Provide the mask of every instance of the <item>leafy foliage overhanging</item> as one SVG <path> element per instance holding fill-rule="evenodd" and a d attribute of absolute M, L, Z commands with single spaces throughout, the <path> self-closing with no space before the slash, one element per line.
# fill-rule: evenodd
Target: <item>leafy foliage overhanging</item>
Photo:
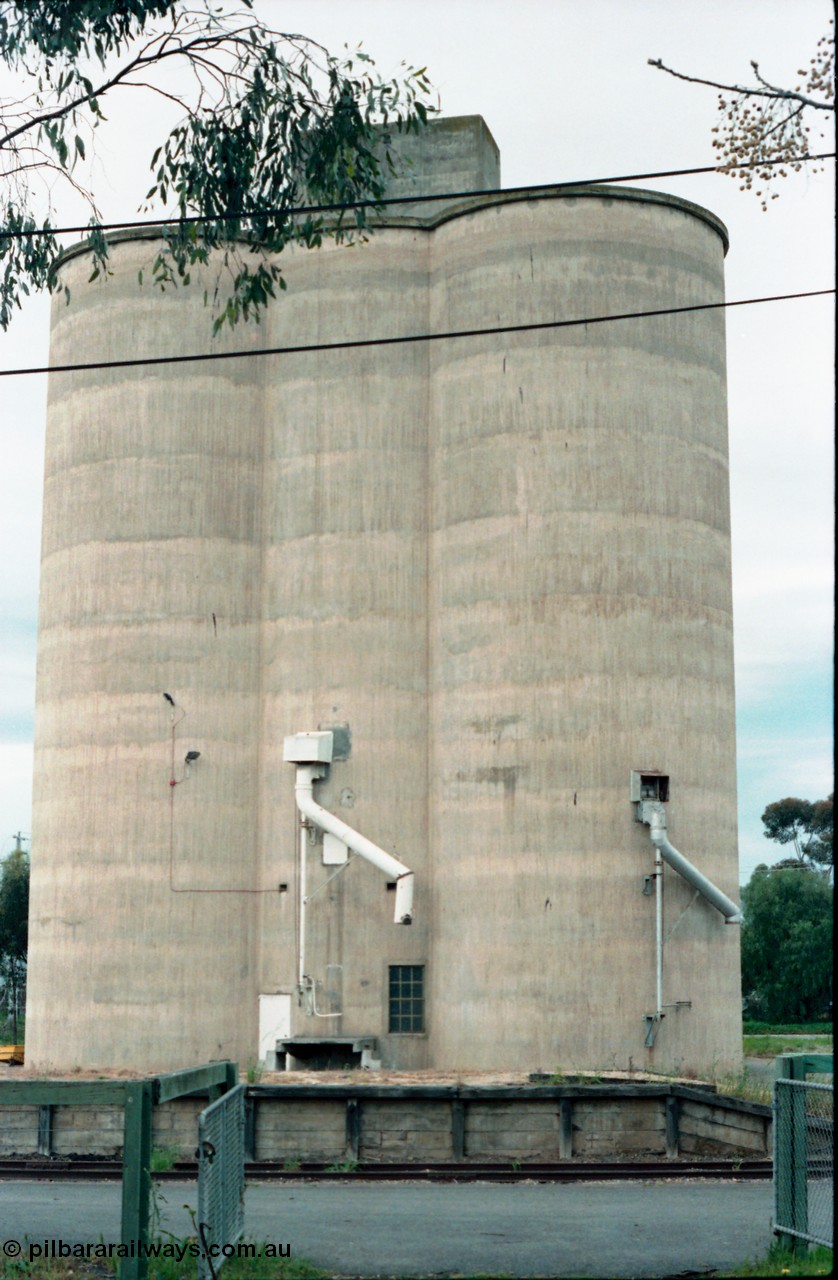
<path fill-rule="evenodd" d="M 816 119 L 827 120 L 821 113 L 835 114 L 834 31 L 830 30 L 818 41 L 815 53 L 807 67 L 798 68 L 799 82 L 792 87 L 777 85 L 766 79 L 756 61 L 750 62 L 755 83 L 749 85 L 726 84 L 673 70 L 660 59 L 649 59 L 649 64 L 680 79 L 721 90 L 718 99 L 720 122 L 712 131 L 714 135 L 713 144 L 721 170 L 739 181 L 741 190 L 754 191 L 766 211 L 769 199 L 778 199 L 779 192 L 766 192 L 768 185 L 792 171 L 800 171 L 807 162 L 804 158 L 821 149 L 812 146 L 812 122 Z M 824 166 L 813 165 L 814 172 Z M 825 129 L 818 136 L 827 137 Z"/>
<path fill-rule="evenodd" d="M 426 71 L 403 65 L 400 77 L 382 80 L 363 49 L 339 59 L 305 35 L 272 31 L 257 19 L 250 0 L 234 10 L 209 0 L 37 0 L 0 0 L 0 60 L 33 85 L 26 101 L 0 105 L 0 327 L 8 327 L 14 310 L 33 289 L 62 290 L 54 195 L 66 183 L 89 205 L 93 279 L 107 271 L 108 242 L 93 192 L 80 175 L 93 134 L 114 94 L 132 88 L 159 95 L 182 109 L 183 117 L 153 154 L 146 210 L 154 203 L 176 208 L 177 220 L 166 227 L 151 270 L 154 285 L 189 284 L 191 270 L 217 253 L 221 268 L 213 294 L 214 328 L 255 317 L 286 283 L 275 256 L 291 243 L 317 247 L 327 235 L 339 241 L 368 235 L 374 210 L 363 208 L 294 217 L 294 207 L 381 199 L 394 163 L 393 134 L 420 130 L 433 110 Z"/>

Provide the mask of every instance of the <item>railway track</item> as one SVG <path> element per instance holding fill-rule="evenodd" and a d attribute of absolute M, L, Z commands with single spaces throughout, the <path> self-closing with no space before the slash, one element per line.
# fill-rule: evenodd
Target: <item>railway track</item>
<path fill-rule="evenodd" d="M 679 1178 L 765 1180 L 772 1177 L 772 1162 L 768 1160 L 685 1159 L 607 1162 L 503 1163 L 343 1164 L 339 1166 L 307 1163 L 292 1168 L 275 1161 L 251 1161 L 246 1163 L 245 1174 L 249 1181 L 303 1181 L 332 1182 L 349 1181 L 522 1182 L 526 1181 L 553 1182 L 653 1180 Z M 122 1172 L 120 1161 L 82 1158 L 0 1158 L 0 1180 L 121 1180 Z M 197 1162 L 177 1162 L 171 1169 L 152 1173 L 156 1182 L 197 1179 Z"/>

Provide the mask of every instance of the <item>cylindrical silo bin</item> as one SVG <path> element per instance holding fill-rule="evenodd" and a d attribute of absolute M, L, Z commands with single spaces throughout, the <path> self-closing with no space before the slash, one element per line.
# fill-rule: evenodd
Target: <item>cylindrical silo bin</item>
<path fill-rule="evenodd" d="M 306 919 L 306 967 L 317 988 L 318 1014 L 293 1003 L 292 1031 L 295 1038 L 375 1037 L 378 1058 L 412 1067 L 428 1065 L 428 1039 L 423 1035 L 390 1038 L 386 1004 L 388 967 L 427 961 L 430 893 L 427 869 L 427 655 L 428 349 L 424 342 L 378 348 L 304 352 L 268 360 L 265 371 L 265 475 L 263 613 L 263 740 L 261 826 L 267 878 L 290 883 L 294 874 L 294 774 L 281 760 L 285 734 L 334 727 L 344 729 L 350 748 L 318 788 L 318 802 L 409 866 L 416 875 L 416 908 L 410 928 L 393 924 L 393 882 L 358 857 L 343 871 L 322 864 L 322 843 L 314 831 L 308 882 L 312 896 Z M 289 287 L 266 321 L 270 346 L 314 345 L 427 331 L 428 232 L 415 227 L 381 229 L 363 246 L 291 253 L 283 266 Z M 285 991 L 296 962 L 286 900 L 266 897 L 262 903 L 263 990 Z"/>
<path fill-rule="evenodd" d="M 34 1066 L 174 1068 L 214 1058 L 238 1057 L 244 1045 L 257 1043 L 255 889 L 261 884 L 255 858 L 255 806 L 260 717 L 259 621 L 262 440 L 262 382 L 240 361 L 54 374 L 49 391 L 38 665 L 27 1042 L 27 1061 Z M 114 245 L 108 282 L 91 286 L 89 256 L 71 257 L 62 269 L 73 301 L 53 303 L 52 364 L 189 353 L 209 349 L 209 321 L 200 290 L 164 293 L 136 284 L 154 252 L 154 243 L 133 239 Z"/>
<path fill-rule="evenodd" d="M 590 324 L 437 343 L 431 350 L 431 613 L 434 954 L 432 997 L 434 1056 L 445 1064 L 553 1070 L 563 1067 L 700 1066 L 736 1061 L 741 1051 L 738 931 L 673 872 L 666 870 L 663 1008 L 653 1048 L 645 1045 L 646 1015 L 656 1010 L 655 906 L 645 878 L 654 871 L 654 850 L 629 798 L 630 770 L 656 770 L 670 777 L 669 826 L 672 841 L 730 895 L 737 884 L 733 666 L 723 310 L 596 323 L 597 317 L 717 302 L 723 298 L 724 228 L 712 216 L 684 201 L 648 192 L 597 188 L 487 204 L 436 229 L 432 249 L 431 329 L 444 331 L 589 318 Z"/>

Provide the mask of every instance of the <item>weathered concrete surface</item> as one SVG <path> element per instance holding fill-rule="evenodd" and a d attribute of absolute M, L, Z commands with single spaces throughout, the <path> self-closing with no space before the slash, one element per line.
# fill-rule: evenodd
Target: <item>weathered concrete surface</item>
<path fill-rule="evenodd" d="M 644 1015 L 654 1008 L 654 901 L 640 892 L 654 856 L 628 800 L 629 770 L 654 767 L 670 773 L 672 841 L 730 896 L 737 882 L 732 641 L 723 312 L 713 311 L 540 332 L 127 371 L 92 370 L 50 380 L 38 679 L 27 1061 L 39 1067 L 130 1066 L 156 1071 L 229 1055 L 244 1064 L 256 1056 L 258 994 L 293 992 L 296 975 L 293 770 L 281 760 L 285 733 L 348 724 L 353 750 L 319 789 L 319 799 L 416 871 L 415 925 L 396 928 L 383 876 L 357 860 L 312 900 L 306 958 L 327 1023 L 294 1009 L 294 1034 L 376 1035 L 385 1066 L 716 1069 L 741 1061 L 738 932 L 666 868 L 664 1004 L 671 1004 L 653 1050 L 644 1049 Z M 318 343 L 566 319 L 714 301 L 723 296 L 724 228 L 702 209 L 660 194 L 596 188 L 516 197 L 473 197 L 421 216 L 392 215 L 367 245 L 287 255 L 288 290 L 260 325 L 211 339 L 203 295 L 214 274 L 164 296 L 136 284 L 155 243 L 127 238 L 114 246 L 110 279 L 90 286 L 84 255 L 65 264 L 73 302 L 54 305 L 52 355 L 54 362 Z M 387 965 L 426 964 L 425 1033 L 391 1036 L 387 1023 Z M 485 128 L 458 132 L 479 141 L 472 181 L 492 148 Z M 186 750 L 202 752 L 186 779 Z M 327 878 L 312 859 L 311 888 Z"/>
<path fill-rule="evenodd" d="M 420 1184 L 282 1185 L 249 1184 L 246 1191 L 246 1233 L 251 1239 L 291 1246 L 291 1257 L 308 1258 L 335 1276 L 506 1275 L 526 1277 L 653 1277 L 708 1272 L 724 1275 L 766 1252 L 770 1245 L 771 1183 L 687 1182 L 552 1185 Z M 0 1211 L 5 1232 L 18 1238 L 117 1241 L 119 1229 L 119 1186 L 79 1184 L 0 1184 Z M 163 1226 L 181 1237 L 195 1234 L 183 1204 L 196 1205 L 196 1184 L 166 1184 L 162 1189 Z"/>

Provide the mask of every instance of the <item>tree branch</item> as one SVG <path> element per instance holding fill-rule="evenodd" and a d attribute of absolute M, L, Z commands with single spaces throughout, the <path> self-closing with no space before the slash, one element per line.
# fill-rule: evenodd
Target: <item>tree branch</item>
<path fill-rule="evenodd" d="M 156 37 L 145 45 L 137 55 L 101 84 L 48 111 L 32 116 L 19 126 L 0 138 L 0 149 L 4 148 L 17 137 L 26 132 L 55 120 L 68 117 L 76 110 L 105 95 L 114 88 L 125 83 L 127 78 L 137 70 L 160 65 L 165 58 L 184 57 L 191 61 L 201 61 L 199 54 L 216 48 L 240 46 L 247 51 L 250 47 L 243 35 L 249 28 L 239 28 L 231 32 L 219 32 L 216 36 L 196 35 L 193 40 L 182 41 L 172 48 L 166 48 L 165 44 L 171 39 L 171 31 Z M 234 68 L 227 72 L 215 67 L 216 73 L 226 78 L 235 74 Z"/>
<path fill-rule="evenodd" d="M 669 74 L 676 78 L 689 82 L 703 85 L 739 95 L 797 101 L 804 105 L 818 110 L 835 111 L 835 104 L 820 102 L 796 91 L 779 89 L 770 86 L 764 89 L 717 82 L 679 72 L 663 64 L 662 59 L 648 59 L 648 64 Z M 768 84 L 757 72 L 761 84 Z M 751 63 L 756 71 L 757 64 Z"/>

